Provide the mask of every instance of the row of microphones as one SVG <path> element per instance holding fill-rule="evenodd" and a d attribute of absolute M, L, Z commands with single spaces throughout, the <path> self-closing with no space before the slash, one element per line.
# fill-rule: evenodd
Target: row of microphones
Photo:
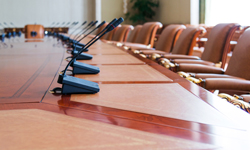
<path fill-rule="evenodd" d="M 76 59 L 81 53 L 85 51 L 98 40 L 107 33 L 111 31 L 124 21 L 123 18 L 121 18 L 117 19 L 119 20 L 115 19 L 108 24 L 103 30 L 86 44 L 85 45 L 69 62 L 62 73 L 60 74 L 59 75 L 57 83 L 62 84 L 62 88 L 55 88 L 51 91 L 56 92 L 61 91 L 62 94 L 70 94 L 89 93 L 96 93 L 100 91 L 99 86 L 97 83 L 90 81 L 82 79 L 67 75 L 66 74 L 67 71 L 69 66 L 73 66 L 70 64 L 75 64 L 75 66 L 73 68 L 73 74 L 75 69 L 79 69 L 77 68 L 79 63 L 83 70 L 86 70 L 86 73 L 90 73 L 88 71 L 92 69 L 97 69 L 99 67 L 89 65 L 82 63 L 76 61 Z M 100 71 L 96 72 L 99 73 L 99 72 Z"/>
<path fill-rule="evenodd" d="M 72 22 L 65 23 L 67 22 L 63 22 L 61 25 L 60 22 L 53 22 L 52 24 L 47 27 L 51 29 L 49 30 L 44 31 L 45 37 L 46 35 L 51 36 L 53 35 L 54 36 L 58 36 L 59 33 L 58 33 L 53 29 L 58 28 L 66 28 L 70 29 L 77 25 L 78 23 L 79 22 L 74 22 L 70 23 Z"/>
<path fill-rule="evenodd" d="M 104 21 L 91 31 L 87 34 L 77 41 L 77 43 L 75 43 L 75 46 L 71 47 L 74 49 L 71 51 L 71 53 L 74 57 L 77 53 L 78 55 L 79 50 L 80 50 L 86 45 L 81 46 L 77 45 L 77 44 L 81 43 L 79 42 L 84 39 L 88 35 L 100 27 L 105 24 L 105 21 Z M 75 59 L 80 60 L 89 60 L 93 58 L 93 56 L 89 54 L 83 53 L 82 53 Z M 101 32 L 96 35 L 97 36 L 101 35 L 105 30 L 105 29 L 109 28 L 109 26 L 113 24 L 113 23 L 117 21 L 117 19 L 116 18 L 112 20 L 109 25 L 106 26 Z M 91 42 L 94 40 L 92 39 L 90 42 Z M 88 51 L 88 49 L 85 50 Z"/>
<path fill-rule="evenodd" d="M 21 30 L 17 31 L 17 27 L 11 22 L 10 21 L 10 25 L 5 22 L 1 23 L 0 22 L 0 26 L 4 27 L 2 28 L 7 28 L 7 30 L 4 34 L 3 32 L 0 36 L 2 37 L 0 37 L 2 42 L 4 42 L 5 37 L 6 38 L 10 39 L 11 37 L 15 38 L 17 34 L 18 37 L 21 37 L 22 32 L 20 31 Z"/>
<path fill-rule="evenodd" d="M 82 43 L 79 42 L 82 40 L 97 29 L 104 25 L 106 22 L 104 21 L 101 23 L 96 27 L 88 33 L 81 38 L 82 39 L 77 40 L 73 39 L 69 40 L 69 47 L 74 49 L 71 52 L 71 53 L 73 56 L 77 54 L 79 50 L 80 50 L 86 45 Z M 89 54 L 81 53 L 83 54 L 81 54 L 76 58 L 79 59 L 84 60 L 88 60 L 92 59 L 93 56 Z M 85 26 L 85 30 L 84 33 L 87 32 L 90 28 L 88 26 L 92 27 L 94 26 L 92 25 L 94 24 L 95 25 L 96 23 L 95 22 L 92 24 L 91 22 L 89 25 L 87 25 L 87 29 Z M 111 24 L 114 23 L 115 19 L 110 22 Z M 85 52 L 89 50 L 87 49 L 86 49 Z M 68 52 L 71 50 L 67 50 Z M 71 57 L 67 57 L 67 59 L 69 58 Z"/>

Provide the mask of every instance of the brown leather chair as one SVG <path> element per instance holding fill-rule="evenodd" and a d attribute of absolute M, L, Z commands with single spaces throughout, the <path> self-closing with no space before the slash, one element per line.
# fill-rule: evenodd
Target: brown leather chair
<path fill-rule="evenodd" d="M 132 28 L 133 30 L 133 26 L 131 25 L 122 25 L 122 26 L 118 28 L 113 36 L 111 41 L 102 40 L 105 42 L 110 43 L 125 42 L 126 42 L 128 35 L 131 30 Z"/>
<path fill-rule="evenodd" d="M 136 25 L 133 30 L 132 29 L 128 37 L 126 42 L 136 43 L 135 42 L 137 37 L 140 30 L 141 30 L 142 26 L 143 25 Z"/>
<path fill-rule="evenodd" d="M 229 62 L 227 69 L 225 71 L 221 68 L 219 68 L 211 66 L 208 66 L 201 68 L 206 71 L 202 71 L 208 73 L 198 73 L 192 74 L 192 78 L 193 77 L 197 78 L 195 79 L 202 78 L 198 80 L 200 85 L 209 90 L 228 90 L 235 91 L 234 93 L 238 92 L 236 91 L 241 91 L 249 93 L 250 89 L 250 50 L 249 52 L 250 44 L 249 40 L 250 38 L 250 30 L 246 30 L 241 36 L 238 41 L 238 44 L 235 46 L 232 57 Z M 188 79 L 190 78 L 189 76 Z"/>
<path fill-rule="evenodd" d="M 142 45 L 137 47 L 133 47 L 132 50 L 133 51 L 136 53 L 140 53 L 148 55 L 154 53 L 170 53 L 174 46 L 177 40 L 184 29 L 186 29 L 187 28 L 183 25 L 176 25 L 172 24 L 174 25 L 169 25 L 166 27 L 164 29 L 159 37 L 158 41 L 155 48 L 157 50 L 155 50 L 152 48 L 147 48 L 147 45 Z"/>
<path fill-rule="evenodd" d="M 109 32 L 105 35 L 103 36 L 104 38 L 104 40 L 111 41 L 116 32 L 121 26 L 122 25 L 117 26 L 116 28 Z"/>
<path fill-rule="evenodd" d="M 192 55 L 193 49 L 194 45 L 195 47 L 197 37 L 203 32 L 204 32 L 205 29 L 200 27 L 187 27 L 187 28 L 183 30 L 179 36 L 179 38 L 177 39 L 175 44 L 171 52 L 172 53 L 159 51 L 156 50 L 155 53 L 148 52 L 143 51 L 142 53 L 147 55 L 149 57 L 154 60 L 161 57 L 165 55 L 179 54 L 184 55 Z"/>
<path fill-rule="evenodd" d="M 162 24 L 159 22 L 148 22 L 144 24 L 143 25 L 143 26 L 139 32 L 137 37 L 136 38 L 135 43 L 125 42 L 124 45 L 128 48 L 129 46 L 129 48 L 140 45 L 150 45 L 148 46 L 152 48 L 152 47 L 154 43 L 154 38 L 157 30 L 162 27 Z"/>
<path fill-rule="evenodd" d="M 231 38 L 236 29 L 240 26 L 239 25 L 234 23 L 229 23 L 225 24 L 219 24 L 214 27 L 212 29 L 210 34 L 209 34 L 207 43 L 206 43 L 204 51 L 201 58 L 197 57 L 198 56 L 177 55 L 164 55 L 164 58 L 171 59 L 172 59 L 171 62 L 177 64 L 179 64 L 172 68 L 170 69 L 174 71 L 195 72 L 201 72 L 199 66 L 205 66 L 207 65 L 214 66 L 219 63 L 222 63 L 220 68 L 224 68 L 224 67 L 226 60 Z"/>
<path fill-rule="evenodd" d="M 30 39 L 39 39 L 44 38 L 44 27 L 43 25 L 35 24 L 29 24 L 25 26 L 25 38 Z M 36 32 L 36 33 L 35 37 L 34 34 L 32 37 L 31 33 L 32 31 Z"/>
<path fill-rule="evenodd" d="M 133 27 L 132 25 L 123 25 L 119 28 L 118 28 L 112 39 L 112 41 L 126 42 L 128 36 L 130 31 L 134 28 Z"/>
<path fill-rule="evenodd" d="M 142 27 L 142 25 L 137 25 L 134 27 L 135 28 L 131 30 L 126 41 L 125 42 L 134 43 L 138 35 L 138 34 Z M 120 46 L 119 47 L 124 45 L 124 42 L 113 42 L 113 44 L 116 44 L 116 46 Z"/>

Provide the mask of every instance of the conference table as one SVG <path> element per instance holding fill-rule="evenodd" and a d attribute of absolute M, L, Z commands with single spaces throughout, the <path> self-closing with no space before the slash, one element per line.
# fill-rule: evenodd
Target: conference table
<path fill-rule="evenodd" d="M 67 47 L 55 38 L 46 37 L 40 41 L 21 39 L 17 41 L 7 41 L 8 47 L 0 47 L 0 120 L 0 149 L 69 149 L 159 149 L 250 149 L 249 141 L 250 137 L 249 131 L 250 117 L 247 113 L 199 86 L 188 81 L 153 61 L 114 45 L 98 41 L 85 52 L 94 56 L 92 60 L 77 60 L 84 63 L 99 67 L 101 72 L 97 74 L 76 74 L 75 77 L 99 83 L 100 92 L 93 94 L 68 94 L 50 93 L 49 91 L 56 87 L 63 87 L 57 81 L 59 72 L 63 70 L 69 61 L 64 59 L 72 54 L 67 53 Z M 80 42 L 85 43 L 91 39 L 87 38 Z M 69 71 L 67 75 L 73 75 Z"/>

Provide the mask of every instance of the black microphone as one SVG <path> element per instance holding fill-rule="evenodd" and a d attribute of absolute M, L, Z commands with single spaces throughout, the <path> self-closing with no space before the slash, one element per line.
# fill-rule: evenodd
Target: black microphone
<path fill-rule="evenodd" d="M 96 68 L 95 70 L 93 67 L 88 67 L 87 69 L 86 65 L 82 65 L 84 64 L 76 61 L 76 60 L 83 59 L 85 60 L 92 59 L 93 56 L 89 54 L 83 53 L 81 52 L 86 51 L 89 49 L 86 49 L 98 40 L 98 39 L 108 32 L 109 27 L 104 29 L 102 30 L 102 35 L 98 36 L 98 35 L 96 36 L 86 44 L 86 48 L 82 47 L 83 48 L 79 51 L 75 53 L 74 54 L 73 58 L 72 59 L 75 57 L 74 61 L 71 64 L 71 65 L 73 68 L 73 74 L 82 73 L 89 73 L 89 68 L 93 69 L 91 70 L 92 72 L 90 73 L 96 73 L 97 71 L 98 74 L 99 70 L 98 73 Z M 121 23 L 123 18 L 122 18 L 118 20 L 115 17 L 114 21 L 115 19 L 117 23 Z M 111 24 L 110 22 L 109 26 L 111 25 L 114 26 L 118 26 L 115 23 Z M 88 70 L 88 72 L 85 71 Z M 79 56 L 76 56 L 77 55 Z"/>
<path fill-rule="evenodd" d="M 73 26 L 77 25 L 79 22 L 73 22 L 69 27 L 69 28 L 73 28 Z"/>
<path fill-rule="evenodd" d="M 88 33 L 83 37 L 77 41 L 78 43 L 82 40 L 93 32 L 97 29 L 104 25 L 106 22 L 107 21 L 104 21 L 101 23 L 95 28 Z"/>
<path fill-rule="evenodd" d="M 21 34 L 20 36 L 21 32 L 20 34 L 21 31 L 17 32 L 16 29 L 17 28 L 11 21 L 10 23 L 14 28 L 12 30 L 12 36 L 15 37 L 17 33 L 20 38 Z"/>
<path fill-rule="evenodd" d="M 69 21 L 66 25 L 65 23 L 65 26 L 62 27 L 67 27 L 70 23 Z"/>
<path fill-rule="evenodd" d="M 79 35 L 79 36 L 74 39 L 77 40 L 81 35 L 85 33 L 91 28 L 96 25 L 98 21 L 95 21 L 94 23 L 87 28 L 80 34 Z"/>
<path fill-rule="evenodd" d="M 76 31 L 86 24 L 87 22 L 88 21 L 84 21 L 81 25 L 72 32 L 70 33 L 69 37 Z"/>
<path fill-rule="evenodd" d="M 78 42 L 72 45 L 73 50 L 72 50 L 71 54 L 74 55 L 77 53 L 78 53 L 79 50 L 82 49 L 82 46 L 77 45 L 78 43 L 86 37 L 97 29 L 99 28 L 107 22 L 105 21 L 103 21 L 103 22 L 98 25 L 98 26 L 88 33 L 83 37 L 77 41 Z"/>
<path fill-rule="evenodd" d="M 75 35 L 73 39 L 75 39 L 78 35 L 80 33 L 86 29 L 86 28 L 90 26 L 95 22 L 91 21 L 90 23 L 79 32 Z"/>
<path fill-rule="evenodd" d="M 117 21 L 117 20 L 115 17 L 105 28 L 101 31 L 93 38 L 89 41 L 86 45 L 90 43 L 91 42 L 100 35 L 108 29 L 106 28 L 110 28 L 108 27 L 112 25 L 110 24 L 115 24 L 113 23 Z"/>
<path fill-rule="evenodd" d="M 110 25 L 117 21 L 117 20 L 115 17 L 101 32 L 89 41 L 86 45 L 90 44 L 90 43 L 96 39 L 96 38 L 107 30 Z M 93 56 L 89 54 L 83 53 L 81 54 L 77 57 L 77 60 L 89 60 L 93 58 Z M 72 48 L 79 51 L 80 50 L 84 48 L 85 46 L 85 44 L 75 42 L 78 44 L 74 44 L 73 43 Z M 73 49 L 72 53 L 73 52 L 72 56 L 73 54 L 73 56 L 77 54 L 78 52 L 75 53 Z M 89 50 L 87 49 L 85 49 L 85 52 Z M 67 58 L 69 58 L 68 56 Z M 80 45 L 81 44 L 83 45 Z"/>
<path fill-rule="evenodd" d="M 8 29 L 5 35 L 5 37 L 10 39 L 12 35 L 12 33 L 8 30 L 10 29 Z M 10 28 L 9 27 L 6 22 L 3 22 L 4 25 L 7 26 L 6 28 Z M 4 28 L 5 28 L 4 26 L 2 25 Z"/>
<path fill-rule="evenodd" d="M 106 33 L 109 32 L 115 28 L 122 22 L 123 22 L 123 18 L 119 18 L 118 20 L 109 26 L 109 28 L 107 28 L 105 32 L 104 32 L 91 43 L 90 43 L 84 48 L 79 52 L 79 54 L 72 58 L 70 62 L 67 65 L 63 74 L 60 74 L 57 81 L 59 84 L 63 84 L 61 89 L 60 89 L 62 94 L 71 94 L 90 93 L 95 93 L 99 92 L 100 89 L 98 84 L 94 82 L 78 78 L 71 76 L 67 76 L 66 73 L 67 70 L 70 65 L 76 58 L 81 52 L 88 48 Z M 56 88 L 52 91 L 56 92 L 59 88 Z"/>
<path fill-rule="evenodd" d="M 71 33 L 69 36 L 63 35 L 60 36 L 60 37 L 62 41 L 66 41 L 70 39 L 70 36 L 73 35 L 71 34 L 75 32 L 74 31 L 75 31 L 79 28 L 83 26 L 83 25 L 87 23 L 87 21 L 86 21 L 84 22 L 83 22 L 81 26 L 78 27 L 78 28 L 72 32 Z M 68 27 L 68 31 L 72 28 L 78 24 L 78 22 L 74 22 Z"/>
<path fill-rule="evenodd" d="M 68 40 L 69 44 L 68 42 L 69 46 L 69 47 L 73 47 L 69 45 L 71 45 L 71 44 L 75 45 L 73 44 L 78 42 L 75 40 L 75 38 L 78 34 L 77 33 L 73 39 L 69 38 Z M 86 28 L 90 26 L 95 22 L 91 21 L 87 26 L 82 29 L 79 33 L 86 29 Z M 79 43 L 76 45 L 81 46 L 85 46 L 85 44 Z"/>
<path fill-rule="evenodd" d="M 86 49 L 85 48 L 84 50 L 85 45 L 85 44 L 83 44 L 84 46 L 83 46 L 79 45 L 77 45 L 82 43 L 77 43 L 78 44 L 74 44 L 72 46 L 73 49 L 71 53 L 73 56 L 74 57 L 77 53 L 78 54 L 79 50 L 82 50 L 83 48 L 85 53 L 86 51 L 87 53 L 88 49 Z M 110 25 L 117 21 L 117 20 L 115 17 L 104 29 L 93 38 L 86 44 L 87 46 L 89 44 L 97 38 L 108 29 Z M 75 59 L 80 60 L 89 60 L 93 58 L 93 56 L 89 54 L 83 53 L 82 53 Z M 71 56 L 70 56 L 65 59 L 72 58 Z"/>
<path fill-rule="evenodd" d="M 60 25 L 62 26 L 66 23 L 64 22 Z"/>

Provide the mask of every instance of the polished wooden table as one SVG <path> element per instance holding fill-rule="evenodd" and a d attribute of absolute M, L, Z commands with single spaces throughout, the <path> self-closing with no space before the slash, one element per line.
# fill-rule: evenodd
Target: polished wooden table
<path fill-rule="evenodd" d="M 76 77 L 90 80 L 98 83 L 100 87 L 100 92 L 96 94 L 76 94 L 68 95 L 52 94 L 47 92 L 55 87 L 62 87 L 57 82 L 58 74 L 67 64 L 66 57 L 70 56 L 65 49 L 56 39 L 46 38 L 41 42 L 27 42 L 21 40 L 9 43 L 7 48 L 1 47 L 0 52 L 0 111 L 0 144 L 2 149 L 127 149 L 250 149 L 249 143 L 250 137 L 249 131 L 250 115 L 202 88 L 182 78 L 154 62 L 134 54 L 129 51 L 99 41 L 90 48 L 88 53 L 93 55 L 93 59 L 82 62 L 98 66 L 101 72 L 96 75 L 76 75 Z M 82 41 L 86 43 L 89 39 Z"/>

